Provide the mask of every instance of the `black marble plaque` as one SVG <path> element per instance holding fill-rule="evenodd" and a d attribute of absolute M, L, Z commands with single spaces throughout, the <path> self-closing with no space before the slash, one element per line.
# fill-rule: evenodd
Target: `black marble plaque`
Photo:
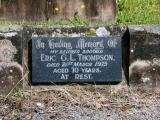
<path fill-rule="evenodd" d="M 105 83 L 117 83 L 121 81 L 121 38 L 117 37 L 82 37 L 84 38 L 77 37 L 73 38 L 67 37 L 62 38 L 42 37 L 32 38 L 32 45 L 31 74 L 32 84 L 53 84 L 76 83 L 100 83 L 98 84 Z"/>

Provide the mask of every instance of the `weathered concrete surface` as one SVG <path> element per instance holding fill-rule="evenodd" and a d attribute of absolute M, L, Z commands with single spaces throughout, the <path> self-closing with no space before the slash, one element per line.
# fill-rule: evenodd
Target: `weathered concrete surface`
<path fill-rule="evenodd" d="M 0 62 L 0 78 L 1 76 L 0 83 L 1 81 L 0 85 L 1 89 L 0 90 L 1 94 L 8 94 L 13 88 L 14 90 L 14 91 L 19 89 L 21 88 L 21 84 L 19 83 L 22 78 L 22 66 L 20 65 L 16 62 Z"/>
<path fill-rule="evenodd" d="M 159 34 L 160 36 L 160 24 L 155 24 L 153 25 L 130 25 L 128 26 L 130 30 L 130 32 L 135 32 L 144 31 L 150 33 Z"/>
<path fill-rule="evenodd" d="M 160 25 L 150 25 L 146 26 L 142 25 L 143 26 L 129 26 L 130 34 L 130 43 L 131 47 L 130 52 L 130 85 L 136 86 L 139 85 L 149 89 L 149 88 L 153 89 L 154 88 L 158 88 L 160 85 L 160 43 Z"/>
<path fill-rule="evenodd" d="M 122 59 L 122 64 L 124 71 L 125 76 L 127 80 L 128 80 L 129 74 L 131 79 L 130 83 L 128 82 L 131 86 L 138 86 L 136 85 L 144 86 L 148 86 L 152 89 L 159 85 L 160 73 L 159 67 L 160 65 L 160 25 L 153 25 L 149 26 L 129 26 L 129 32 L 126 26 L 107 26 L 106 29 L 110 34 L 112 36 L 119 36 L 123 38 L 122 42 L 123 48 Z M 29 42 L 31 39 L 31 37 L 41 36 L 46 37 L 84 37 L 89 35 L 86 33 L 92 29 L 96 30 L 98 27 L 94 28 L 80 27 L 68 27 L 64 28 L 58 27 L 42 27 L 38 26 L 36 27 L 28 26 L 24 27 L 19 26 L 15 26 L 11 27 L 0 27 L 0 40 L 1 44 L 0 51 L 1 75 L 4 83 L 4 76 L 6 71 L 10 69 L 13 64 L 17 63 L 18 66 L 23 66 L 23 74 L 21 67 L 15 67 L 15 71 L 19 71 L 15 77 L 19 79 L 21 75 L 28 75 L 29 69 L 29 65 L 28 65 L 30 57 L 29 52 L 30 51 Z M 24 88 L 28 86 L 28 82 L 26 79 L 24 82 Z M 127 52 L 130 52 L 130 75 L 129 72 L 129 56 Z M 5 69 L 4 65 L 10 68 Z M 95 34 L 90 36 L 96 36 Z M 128 44 L 130 39 L 130 45 Z M 14 63 L 10 65 L 9 63 Z M 8 75 L 8 80 L 10 80 Z"/>
<path fill-rule="evenodd" d="M 17 84 L 22 78 L 22 70 L 23 72 L 22 65 L 22 44 L 21 27 L 17 27 L 16 26 L 12 27 L 4 27 L 0 28 L 0 89 L 0 94 L 7 94 L 14 88 L 17 86 L 17 88 L 19 88 L 20 84 L 17 85 Z"/>
<path fill-rule="evenodd" d="M 18 66 L 22 66 L 23 70 L 18 68 L 20 68 L 21 67 L 16 67 L 16 70 L 19 69 L 18 77 L 15 76 L 15 78 L 19 79 L 23 76 L 28 76 L 28 81 L 26 80 L 23 81 L 24 89 L 27 88 L 28 88 L 28 84 L 30 80 L 28 73 L 29 73 L 29 69 L 30 65 L 29 66 L 30 52 L 29 54 L 31 47 L 30 49 L 29 42 L 32 37 L 40 36 L 47 37 L 83 37 L 87 36 L 86 32 L 90 31 L 90 28 L 80 27 L 79 28 L 71 27 L 62 28 L 60 27 L 34 27 L 30 26 L 26 27 L 16 26 L 12 26 L 14 27 L 3 27 L 0 29 L 0 33 L 1 43 L 3 43 L 1 48 L 1 54 L 4 57 L 1 57 L 1 62 L 4 64 L 1 64 L 1 65 L 3 69 L 1 70 L 7 70 L 5 72 L 3 72 L 1 71 L 3 73 L 2 77 L 3 76 L 6 74 L 8 75 L 8 71 L 9 68 L 4 69 L 3 65 L 4 66 L 8 65 L 8 63 L 17 63 Z M 107 26 L 106 28 L 109 33 L 110 31 L 110 35 L 113 36 L 118 36 L 123 37 L 126 33 L 127 27 L 125 26 Z M 126 63 L 125 59 L 126 57 L 124 53 L 123 55 L 123 59 L 124 59 L 123 63 Z M 127 40 L 129 39 L 127 38 L 128 39 L 123 39 L 123 43 Z M 125 75 L 127 72 L 125 68 L 125 70 Z M 96 28 L 92 28 L 96 30 L 98 27 Z M 125 67 L 127 68 L 125 64 L 123 67 Z M 16 84 L 17 82 L 19 82 L 14 80 Z M 10 89 L 9 90 L 5 92 L 8 93 Z M 6 79 L 10 80 L 11 79 L 5 78 Z M 2 80 L 3 80 L 4 83 L 4 77 Z M 97 35 L 93 35 L 91 36 L 95 36 Z M 2 48 L 6 48 L 4 49 L 2 49 Z M 7 53 L 7 54 L 4 53 L 8 52 Z M 7 48 L 7 52 L 6 50 Z M 7 71 L 7 73 L 5 73 L 6 72 Z"/>

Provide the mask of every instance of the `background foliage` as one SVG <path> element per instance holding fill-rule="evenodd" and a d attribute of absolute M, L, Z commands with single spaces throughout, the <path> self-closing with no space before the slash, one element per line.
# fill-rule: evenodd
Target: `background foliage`
<path fill-rule="evenodd" d="M 159 24 L 160 22 L 160 0 L 119 0 L 117 1 L 118 5 L 118 13 L 117 22 L 120 23 L 138 24 Z"/>

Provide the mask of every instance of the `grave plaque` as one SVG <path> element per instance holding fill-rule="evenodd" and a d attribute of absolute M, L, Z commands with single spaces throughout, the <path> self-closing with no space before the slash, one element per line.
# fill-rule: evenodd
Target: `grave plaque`
<path fill-rule="evenodd" d="M 78 83 L 117 83 L 121 81 L 121 38 L 117 37 L 78 37 L 72 38 L 66 37 L 62 38 L 42 37 L 32 38 L 32 47 L 31 70 L 31 74 L 32 84 L 51 84 Z"/>

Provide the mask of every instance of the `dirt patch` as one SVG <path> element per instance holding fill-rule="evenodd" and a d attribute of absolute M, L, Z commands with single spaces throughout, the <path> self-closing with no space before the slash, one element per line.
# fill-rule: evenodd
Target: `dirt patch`
<path fill-rule="evenodd" d="M 69 85 L 65 86 L 56 86 L 34 87 L 29 90 L 21 92 L 21 91 L 17 92 L 13 95 L 8 96 L 6 99 L 5 96 L 1 96 L 0 103 L 0 119 L 7 120 L 15 119 L 18 120 L 53 120 L 51 119 L 58 120 L 106 120 L 121 119 L 125 120 L 129 119 L 131 120 L 156 119 L 156 120 L 160 119 L 160 92 L 151 90 L 145 91 L 137 89 L 139 88 L 126 89 L 120 90 L 115 93 L 112 92 L 112 86 L 107 86 L 87 85 L 83 86 L 75 85 Z"/>

